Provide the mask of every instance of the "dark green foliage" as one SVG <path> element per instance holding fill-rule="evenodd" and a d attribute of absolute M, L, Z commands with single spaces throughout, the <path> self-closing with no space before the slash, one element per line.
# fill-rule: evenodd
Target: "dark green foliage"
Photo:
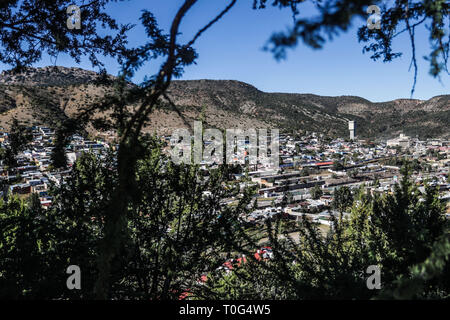
<path fill-rule="evenodd" d="M 42 298 L 49 297 L 48 292 L 58 288 L 56 278 L 65 270 L 58 270 L 58 265 L 55 260 L 55 248 L 56 244 L 53 234 L 55 230 L 50 217 L 37 214 L 27 207 L 23 201 L 11 197 L 6 201 L 0 199 L 0 234 L 3 234 L 0 238 L 0 298 Z"/>
<path fill-rule="evenodd" d="M 332 207 L 337 210 L 342 214 L 346 209 L 352 206 L 353 202 L 353 195 L 351 191 L 348 187 L 344 186 L 344 187 L 339 188 L 334 191 L 333 198 Z"/>
<path fill-rule="evenodd" d="M 221 264 L 225 255 L 235 250 L 242 233 L 239 215 L 248 211 L 247 206 L 250 202 L 252 193 L 248 190 L 236 208 L 222 205 L 221 200 L 237 192 L 231 187 L 223 187 L 227 180 L 223 168 L 214 171 L 206 178 L 193 166 L 175 166 L 167 162 L 155 143 L 138 164 L 135 181 L 141 186 L 129 204 L 124 240 L 118 248 L 120 253 L 111 260 L 111 276 L 107 279 L 111 284 L 108 297 L 121 299 L 128 298 L 176 299 L 185 291 L 194 288 L 202 274 L 213 270 Z M 49 210 L 41 210 L 38 200 L 34 195 L 28 205 L 14 198 L 0 204 L 0 231 L 4 236 L 0 245 L 2 296 L 12 298 L 94 298 L 99 265 L 95 261 L 101 254 L 106 233 L 108 210 L 117 180 L 117 174 L 113 172 L 114 162 L 112 157 L 102 161 L 90 154 L 85 154 L 76 163 L 65 184 L 53 188 L 54 204 Z M 79 265 L 82 273 L 82 290 L 78 292 L 65 289 L 65 269 L 71 264 Z M 28 267 L 22 268 L 22 263 Z"/>
<path fill-rule="evenodd" d="M 386 290 L 379 298 L 388 299 L 448 299 L 450 295 L 449 291 L 450 283 L 450 237 L 448 231 L 434 243 L 430 256 L 423 262 L 410 267 L 410 277 L 400 276 L 394 283 L 393 289 Z"/>
<path fill-rule="evenodd" d="M 70 141 L 70 137 L 75 132 L 77 128 L 75 123 L 69 119 L 68 119 L 57 128 L 54 143 L 54 147 L 52 151 L 51 156 L 52 166 L 55 168 L 67 168 L 67 160 L 65 152 L 65 148 Z"/>
<path fill-rule="evenodd" d="M 195 167 L 164 164 L 164 160 L 156 149 L 149 157 L 139 162 L 137 181 L 140 187 L 128 224 L 131 236 L 127 246 L 131 256 L 123 272 L 123 279 L 120 283 L 128 283 L 127 294 L 136 298 L 169 299 L 177 299 L 183 291 L 193 290 L 202 275 L 220 266 L 225 256 L 233 251 L 240 238 L 240 227 L 239 214 L 246 211 L 245 207 L 250 201 L 250 193 L 234 208 L 222 205 L 220 200 L 228 197 L 235 191 L 222 188 L 227 179 L 222 169 L 212 172 L 209 177 L 203 177 Z"/>
<path fill-rule="evenodd" d="M 119 150 L 102 161 L 90 154 L 82 156 L 61 186 L 53 188 L 54 204 L 49 210 L 41 210 L 34 195 L 28 204 L 15 198 L 0 202 L 0 290 L 2 297 L 23 298 L 129 298 L 176 299 L 186 289 L 203 298 L 325 298 L 344 299 L 373 297 L 375 292 L 367 290 L 364 277 L 367 265 L 378 264 L 383 268 L 383 286 L 388 290 L 401 286 L 396 280 L 426 274 L 420 296 L 439 291 L 448 296 L 448 280 L 437 285 L 437 277 L 447 270 L 448 244 L 444 242 L 432 246 L 444 233 L 442 207 L 434 190 L 428 189 L 423 198 L 405 177 L 393 194 L 375 198 L 361 194 L 353 206 L 351 219 L 335 223 L 325 240 L 316 225 L 304 219 L 297 244 L 287 237 L 279 238 L 281 220 L 268 221 L 267 232 L 275 260 L 257 262 L 251 255 L 258 244 L 241 229 L 240 216 L 248 212 L 252 193 L 247 189 L 236 207 L 226 206 L 220 201 L 240 192 L 227 183 L 232 171 L 222 167 L 206 177 L 194 166 L 176 166 L 161 155 L 159 145 L 141 133 L 154 110 L 169 105 L 179 112 L 166 93 L 173 79 L 181 76 L 184 67 L 194 63 L 197 55 L 193 47 L 197 39 L 234 6 L 234 0 L 186 43 L 179 43 L 181 22 L 197 1 L 186 0 L 178 10 L 168 33 L 160 29 L 153 14 L 145 9 L 140 19 L 148 36 L 140 47 L 125 50 L 127 26 L 119 27 L 104 11 L 106 1 L 93 1 L 82 7 L 83 26 L 81 30 L 69 31 L 66 26 L 68 1 L 5 1 L 0 6 L 0 61 L 19 69 L 38 61 L 44 52 L 54 56 L 61 52 L 67 53 L 78 62 L 81 56 L 87 55 L 94 66 L 101 66 L 97 53 L 117 57 L 122 69 L 119 78 L 100 77 L 98 84 L 109 85 L 114 89 L 99 102 L 83 110 L 76 118 L 83 126 L 91 122 L 97 130 L 116 129 Z M 323 1 L 317 19 L 297 18 L 301 1 L 276 0 L 268 2 L 281 8 L 290 8 L 296 18 L 294 27 L 286 34 L 276 34 L 270 39 L 275 57 L 283 57 L 285 48 L 295 46 L 299 37 L 312 48 L 320 48 L 326 41 L 325 37 L 347 30 L 354 17 L 366 17 L 365 7 L 374 1 Z M 448 5 L 442 1 L 424 1 L 413 4 L 407 16 L 400 12 L 410 4 L 399 0 L 385 15 L 381 32 L 360 31 L 360 40 L 377 42 L 365 49 L 388 61 L 399 55 L 391 52 L 392 32 L 401 21 L 431 20 L 432 52 L 430 56 L 431 72 L 436 76 L 445 68 L 448 46 L 443 36 Z M 333 120 L 330 126 L 303 115 L 304 106 L 314 114 L 322 112 L 332 116 L 337 107 L 336 98 L 326 99 L 331 109 L 323 110 L 315 104 L 317 96 L 310 100 L 294 95 L 269 97 L 251 89 L 255 104 L 267 107 L 269 116 L 284 110 L 287 128 L 299 127 L 320 131 L 325 128 L 333 134 L 338 134 L 342 124 Z M 237 272 L 224 277 L 215 269 L 234 252 L 246 252 L 250 262 Z M 128 80 L 146 63 L 158 59 L 163 61 L 160 70 L 137 86 L 130 86 Z M 71 264 L 80 265 L 82 272 L 82 292 L 68 291 L 65 287 L 65 268 Z M 11 158 L 21 150 L 27 140 L 16 122 L 11 139 Z M 64 166 L 61 150 L 70 131 L 58 133 L 54 159 L 58 166 Z M 117 36 L 98 37 L 96 26 L 103 23 L 111 30 L 117 30 Z M 211 284 L 198 287 L 196 281 L 204 273 L 210 274 Z M 372 120 L 379 125 L 373 129 L 383 134 L 387 129 L 382 117 Z M 264 8 L 268 0 L 255 0 L 254 7 Z M 95 113 L 109 112 L 110 118 L 95 119 Z M 409 118 L 392 113 L 402 126 Z M 40 95 L 33 103 L 42 105 L 47 100 Z M 316 185 L 313 198 L 320 197 L 322 190 Z M 363 122 L 367 120 L 354 116 L 349 118 Z M 362 101 L 349 96 L 345 101 Z"/>
<path fill-rule="evenodd" d="M 286 233 L 283 238 L 278 238 L 277 225 L 268 224 L 270 243 L 274 253 L 274 260 L 255 261 L 248 256 L 251 263 L 231 274 L 214 272 L 207 284 L 206 292 L 212 292 L 215 298 L 254 299 L 350 299 L 389 298 L 447 298 L 450 292 L 450 283 L 448 277 L 449 260 L 448 231 L 443 213 L 444 209 L 435 190 L 428 187 L 425 194 L 421 195 L 406 176 L 396 188 L 393 194 L 374 198 L 361 191 L 353 205 L 351 217 L 340 222 L 334 218 L 333 227 L 325 238 L 321 234 L 316 224 L 304 218 L 297 239 L 290 239 Z M 378 265 L 381 269 L 382 291 L 369 290 L 366 285 L 366 269 L 371 265 Z"/>
<path fill-rule="evenodd" d="M 2 153 L 2 157 L 6 165 L 11 167 L 15 166 L 16 162 L 16 157 L 20 151 L 23 151 L 31 140 L 32 139 L 32 135 L 29 129 L 19 123 L 17 119 L 13 117 L 13 120 L 8 137 L 9 145 L 4 149 L 6 150 Z"/>
<path fill-rule="evenodd" d="M 103 66 L 98 55 L 118 57 L 122 54 L 126 42 L 125 33 L 131 28 L 127 25 L 121 26 L 117 25 L 116 21 L 104 12 L 104 8 L 109 0 L 93 1 L 80 5 L 82 20 L 82 28 L 69 30 L 66 23 L 69 16 L 65 10 L 74 3 L 68 0 L 46 1 L 29 0 L 25 1 L 5 0 L 0 3 L 0 61 L 20 69 L 40 60 L 44 53 L 55 57 L 60 53 L 68 53 L 75 61 L 80 62 L 81 56 L 88 56 L 94 66 Z M 105 29 L 116 33 L 116 35 L 100 36 L 101 32 L 100 24 Z"/>
<path fill-rule="evenodd" d="M 108 199 L 108 189 L 111 185 L 113 176 L 109 175 L 107 168 L 92 156 L 86 155 L 80 159 L 75 166 L 67 183 L 53 191 L 55 206 L 48 210 L 41 209 L 38 198 L 34 194 L 28 204 L 14 198 L 9 199 L 1 204 L 1 216 L 0 221 L 2 238 L 1 249 L 2 264 L 0 270 L 2 285 L 2 297 L 7 298 L 54 299 L 59 298 L 93 298 L 93 286 L 97 275 L 95 260 L 96 247 L 101 231 L 101 221 L 105 203 Z M 71 291 L 66 288 L 66 268 L 72 264 L 79 265 L 82 273 L 82 292 Z"/>
<path fill-rule="evenodd" d="M 334 161 L 333 164 L 333 170 L 338 171 L 342 170 L 344 169 L 344 165 L 340 162 L 338 161 Z"/>
<path fill-rule="evenodd" d="M 315 200 L 319 199 L 323 194 L 323 192 L 320 186 L 316 184 L 311 190 L 311 197 Z"/>

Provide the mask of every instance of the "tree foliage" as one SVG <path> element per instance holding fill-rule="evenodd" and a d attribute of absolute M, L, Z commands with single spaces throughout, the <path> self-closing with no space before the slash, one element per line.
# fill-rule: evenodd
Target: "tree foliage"
<path fill-rule="evenodd" d="M 361 191 L 353 204 L 350 217 L 341 221 L 334 218 L 332 230 L 324 238 L 316 223 L 303 219 L 297 240 L 285 234 L 283 238 L 278 237 L 276 226 L 268 226 L 271 233 L 269 243 L 274 253 L 274 259 L 253 262 L 232 274 L 219 272 L 215 272 L 208 283 L 208 288 L 219 297 L 223 293 L 225 298 L 254 299 L 352 299 L 389 298 L 447 298 L 450 290 L 448 276 L 444 271 L 449 269 L 448 254 L 448 228 L 443 214 L 444 209 L 434 188 L 427 188 L 425 194 L 421 195 L 406 174 L 400 185 L 396 186 L 394 193 L 374 197 Z M 378 265 L 381 270 L 382 291 L 369 290 L 366 285 L 366 269 L 371 265 Z M 227 288 L 228 294 L 222 289 Z"/>
<path fill-rule="evenodd" d="M 32 138 L 32 135 L 29 129 L 19 123 L 17 119 L 13 117 L 13 119 L 8 137 L 8 144 L 5 149 L 6 150 L 2 153 L 2 157 L 6 165 L 13 168 L 16 164 L 16 158 L 19 152 L 25 150 L 25 149 Z"/>
<path fill-rule="evenodd" d="M 181 76 L 185 67 L 194 63 L 197 57 L 194 45 L 201 36 L 236 5 L 233 0 L 185 43 L 180 43 L 180 25 L 198 1 L 185 0 L 176 13 L 168 32 L 162 30 L 152 12 L 144 10 L 140 19 L 148 37 L 140 47 L 126 48 L 126 34 L 131 25 L 120 26 L 103 10 L 108 0 L 84 2 L 82 6 L 83 28 L 71 31 L 66 27 L 68 1 L 9 1 L 0 4 L 0 61 L 18 69 L 39 61 L 44 53 L 54 57 L 66 52 L 78 63 L 83 55 L 88 57 L 94 66 L 102 66 L 99 56 L 114 56 L 122 66 L 119 78 L 112 80 L 102 74 L 97 83 L 114 82 L 114 90 L 106 98 L 81 112 L 76 121 L 85 126 L 91 124 L 97 130 L 117 129 L 118 152 L 102 160 L 90 154 L 81 157 L 63 183 L 53 189 L 53 206 L 48 210 L 40 210 L 35 197 L 30 204 L 15 198 L 0 202 L 0 288 L 2 296 L 18 298 L 175 298 L 190 289 L 199 296 L 210 297 L 305 298 L 368 298 L 374 295 L 365 288 L 364 271 L 368 265 L 381 264 L 387 289 L 394 289 L 398 277 L 414 278 L 424 267 L 431 276 L 425 279 L 424 294 L 436 287 L 429 281 L 447 258 L 447 244 L 432 246 L 443 234 L 442 208 L 435 192 L 428 188 L 423 198 L 406 178 L 393 194 L 374 198 L 364 194 L 354 203 L 349 221 L 335 222 L 331 233 L 324 239 L 317 225 L 304 219 L 297 244 L 288 237 L 279 240 L 277 226 L 268 221 L 269 240 L 274 250 L 274 260 L 260 261 L 252 258 L 252 251 L 258 245 L 242 229 L 240 216 L 249 210 L 252 190 L 246 190 L 236 207 L 225 206 L 221 201 L 240 192 L 227 184 L 230 171 L 223 167 L 205 177 L 195 166 L 176 166 L 161 155 L 159 145 L 141 132 L 155 109 L 169 106 L 178 110 L 166 93 L 172 79 Z M 381 29 L 375 31 L 362 27 L 358 34 L 360 41 L 369 42 L 364 51 L 373 53 L 372 58 L 388 61 L 400 56 L 391 49 L 393 38 L 406 30 L 410 35 L 415 65 L 414 29 L 421 23 L 429 22 L 432 51 L 429 56 L 431 75 L 438 76 L 446 67 L 449 43 L 444 37 L 449 5 L 444 1 L 396 1 L 392 7 L 383 8 Z M 308 46 L 318 49 L 330 38 L 348 29 L 355 17 L 367 18 L 366 7 L 379 1 L 317 1 L 318 17 L 300 17 L 303 0 L 254 0 L 254 8 L 262 9 L 268 4 L 291 10 L 295 25 L 286 33 L 274 33 L 267 48 L 278 58 L 284 57 L 286 48 L 295 46 L 300 38 Z M 81 265 L 84 281 L 82 295 L 64 290 L 62 275 L 69 264 Z M 232 252 L 247 252 L 250 262 L 237 272 L 222 276 L 217 274 L 217 268 Z M 146 64 L 164 61 L 158 71 L 138 85 L 130 85 L 133 74 Z M 16 123 L 10 138 L 10 150 L 14 157 L 27 140 Z M 63 167 L 62 149 L 71 130 L 60 130 L 53 161 Z M 198 287 L 197 281 L 205 272 L 213 280 L 206 286 Z M 100 36 L 99 26 L 103 26 L 115 35 Z M 314 198 L 320 197 L 321 188 L 316 186 Z M 95 117 L 96 114 L 108 114 L 109 118 Z M 406 29 L 395 32 L 405 22 Z M 448 293 L 448 286 L 438 289 Z"/>
<path fill-rule="evenodd" d="M 116 21 L 105 12 L 105 6 L 110 0 L 83 1 L 79 6 L 81 10 L 81 28 L 70 30 L 67 26 L 68 15 L 66 11 L 68 7 L 74 3 L 68 0 L 47 1 L 29 0 L 24 1 L 6 0 L 0 3 L 0 61 L 11 66 L 18 70 L 40 60 L 45 53 L 55 58 L 61 53 L 65 53 L 79 63 L 83 56 L 87 56 L 94 66 L 104 66 L 100 57 L 107 56 L 119 58 L 124 54 L 126 39 L 126 32 L 130 30 L 131 25 L 125 25 L 119 26 Z M 102 36 L 103 31 L 107 31 L 112 34 Z"/>

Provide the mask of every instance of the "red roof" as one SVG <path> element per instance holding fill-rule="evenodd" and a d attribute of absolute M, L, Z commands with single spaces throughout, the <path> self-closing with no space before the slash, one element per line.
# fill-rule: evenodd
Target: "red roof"
<path fill-rule="evenodd" d="M 331 165 L 334 163 L 331 161 L 329 162 L 319 162 L 315 163 L 316 166 Z"/>
<path fill-rule="evenodd" d="M 234 265 L 238 267 L 240 267 L 242 263 L 246 263 L 247 261 L 246 257 L 242 255 L 242 257 L 235 259 L 231 259 L 224 262 L 222 266 L 228 269 L 228 270 L 232 270 Z M 268 247 L 262 247 L 259 251 L 258 249 L 254 256 L 257 260 L 261 260 L 264 253 L 268 253 L 268 251 L 272 251 L 272 248 L 267 246 Z M 186 290 L 186 291 L 181 294 L 180 293 L 179 300 L 182 300 L 186 298 L 191 294 L 190 290 Z M 207 275 L 202 275 L 199 280 L 199 282 L 205 283 L 207 280 Z"/>

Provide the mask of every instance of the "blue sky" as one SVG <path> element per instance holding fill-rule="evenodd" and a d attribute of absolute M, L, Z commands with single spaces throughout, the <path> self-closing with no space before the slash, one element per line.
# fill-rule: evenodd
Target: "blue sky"
<path fill-rule="evenodd" d="M 285 30 L 293 22 L 289 10 L 270 7 L 264 10 L 252 10 L 252 0 L 239 0 L 235 7 L 220 21 L 204 34 L 197 42 L 195 46 L 199 56 L 196 64 L 186 68 L 182 79 L 231 79 L 243 81 L 253 85 L 261 90 L 269 92 L 283 92 L 310 93 L 329 96 L 350 95 L 360 96 L 373 101 L 385 101 L 400 98 L 409 98 L 413 79 L 413 71 L 408 72 L 411 56 L 410 44 L 406 33 L 398 38 L 394 44 L 394 50 L 404 52 L 402 57 L 390 63 L 375 62 L 370 59 L 368 54 L 362 54 L 362 44 L 358 43 L 356 34 L 358 27 L 366 22 L 362 20 L 355 20 L 352 29 L 327 43 L 322 50 L 313 50 L 301 44 L 294 49 L 288 51 L 288 60 L 276 61 L 272 55 L 262 49 L 273 32 Z M 108 12 L 121 23 L 133 23 L 138 24 L 130 34 L 130 45 L 144 44 L 146 37 L 139 20 L 141 10 L 145 8 L 153 12 L 164 30 L 168 30 L 172 19 L 183 0 L 135 0 L 108 4 Z M 437 95 L 450 93 L 450 77 L 446 74 L 442 74 L 441 82 L 428 75 L 428 63 L 421 57 L 429 52 L 429 43 L 424 29 L 419 29 L 416 36 L 419 71 L 414 99 L 428 99 Z M 186 17 L 181 26 L 182 34 L 180 39 L 187 41 L 229 2 L 225 0 L 200 0 Z M 56 65 L 75 66 L 91 69 L 90 63 L 86 59 L 78 66 L 70 58 L 60 55 L 56 61 Z M 136 75 L 135 82 L 141 81 L 145 75 L 152 75 L 159 66 L 157 62 L 144 66 Z M 117 74 L 118 67 L 112 60 L 107 60 L 107 69 L 112 74 Z M 35 66 L 54 64 L 47 57 Z M 310 15 L 315 13 L 307 6 L 300 15 Z"/>

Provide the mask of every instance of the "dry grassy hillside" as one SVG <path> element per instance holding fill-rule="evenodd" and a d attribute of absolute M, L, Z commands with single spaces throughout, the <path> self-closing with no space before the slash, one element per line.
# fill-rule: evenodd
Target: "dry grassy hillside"
<path fill-rule="evenodd" d="M 402 99 L 381 103 L 373 103 L 363 98 L 351 96 L 329 97 L 305 94 L 269 93 L 260 91 L 249 84 L 232 80 L 193 80 L 191 81 L 174 81 L 169 88 L 168 95 L 176 106 L 168 105 L 152 113 L 150 123 L 145 129 L 148 133 L 169 134 L 176 128 L 192 126 L 194 120 L 202 119 L 205 126 L 223 128 L 264 128 L 276 127 L 282 129 L 316 131 L 334 135 L 347 135 L 347 120 L 357 120 L 357 134 L 361 137 L 377 138 L 394 136 L 401 132 L 422 137 L 441 136 L 450 136 L 450 95 L 438 96 L 426 101 L 410 99 Z M 28 125 L 42 124 L 54 126 L 66 117 L 73 117 L 84 107 L 88 106 L 102 98 L 112 88 L 93 84 L 98 75 L 94 72 L 77 68 L 47 67 L 45 68 L 29 68 L 19 74 L 4 72 L 0 75 L 0 126 L 8 129 L 13 117 Z M 105 115 L 97 114 L 99 118 Z"/>

